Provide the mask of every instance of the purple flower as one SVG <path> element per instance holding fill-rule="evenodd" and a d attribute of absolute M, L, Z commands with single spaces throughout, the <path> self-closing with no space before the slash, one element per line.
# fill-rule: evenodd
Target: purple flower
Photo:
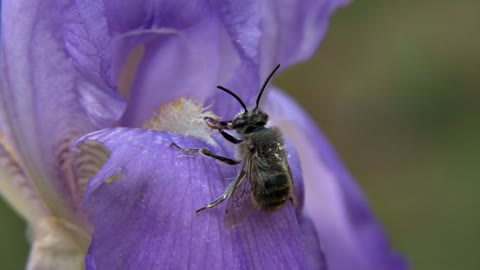
<path fill-rule="evenodd" d="M 234 90 L 249 106 L 253 105 L 260 85 L 274 66 L 279 63 L 284 68 L 311 57 L 325 33 L 330 15 L 346 1 L 174 1 L 99 1 L 7 0 L 2 5 L 0 103 L 0 157 L 1 193 L 27 221 L 31 230 L 32 249 L 28 264 L 29 269 L 81 269 L 84 261 L 87 269 L 271 269 L 367 269 L 407 269 L 403 260 L 391 251 L 384 234 L 368 208 L 361 192 L 311 118 L 289 97 L 280 90 L 270 87 L 262 98 L 261 108 L 269 114 L 271 125 L 280 128 L 287 142 L 288 159 L 300 197 L 300 206 L 297 210 L 290 202 L 275 212 L 254 211 L 247 220 L 231 230 L 224 229 L 223 222 L 226 202 L 195 215 L 194 211 L 220 195 L 237 176 L 241 166 L 229 166 L 203 156 L 186 154 L 169 146 L 173 142 L 185 147 L 207 147 L 216 154 L 234 158 L 234 147 L 217 133 L 209 130 L 202 117 L 215 114 L 229 121 L 242 108 L 235 99 L 214 88 L 218 83 Z"/>

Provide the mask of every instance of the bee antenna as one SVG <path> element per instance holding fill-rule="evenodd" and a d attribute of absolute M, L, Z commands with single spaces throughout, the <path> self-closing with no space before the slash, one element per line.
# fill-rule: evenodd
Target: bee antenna
<path fill-rule="evenodd" d="M 245 112 L 248 112 L 247 108 L 244 102 L 232 91 L 222 86 L 218 85 L 217 88 L 226 92 L 232 96 L 240 103 L 243 108 L 244 108 Z"/>
<path fill-rule="evenodd" d="M 260 92 L 257 97 L 256 104 L 256 108 L 255 106 L 254 111 L 258 110 L 260 100 L 263 94 L 264 90 L 265 90 L 268 83 L 280 66 L 280 64 L 278 64 L 270 74 L 265 81 L 262 87 Z"/>

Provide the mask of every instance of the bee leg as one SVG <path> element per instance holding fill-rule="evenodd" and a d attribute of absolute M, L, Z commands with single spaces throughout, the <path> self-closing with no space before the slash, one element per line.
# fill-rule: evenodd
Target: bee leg
<path fill-rule="evenodd" d="M 239 161 L 217 155 L 212 152 L 207 148 L 184 148 L 179 146 L 175 143 L 170 144 L 171 148 L 173 146 L 183 151 L 191 153 L 199 153 L 205 156 L 211 157 L 215 159 L 230 165 L 235 165 L 241 163 L 241 161 Z"/>
<path fill-rule="evenodd" d="M 232 129 L 232 121 L 220 121 L 214 118 L 210 117 L 204 117 L 204 119 L 207 125 L 208 126 L 213 129 L 221 130 L 222 129 L 228 129 L 228 130 Z"/>
<path fill-rule="evenodd" d="M 219 131 L 224 138 L 232 143 L 237 144 L 238 144 L 242 142 L 243 142 L 243 140 L 235 138 L 235 137 L 224 131 L 220 129 L 219 130 Z"/>
<path fill-rule="evenodd" d="M 224 200 L 228 199 L 243 180 L 245 176 L 245 171 L 241 171 L 240 174 L 235 181 L 230 184 L 222 195 L 205 206 L 196 210 L 195 211 L 196 214 L 206 209 L 212 208 L 223 202 Z"/>
<path fill-rule="evenodd" d="M 222 195 L 205 206 L 195 210 L 196 215 L 197 214 L 201 211 L 202 211 L 206 209 L 212 208 L 223 202 L 225 200 L 230 197 L 234 189 L 235 184 L 234 186 L 233 182 Z"/>
<path fill-rule="evenodd" d="M 219 121 L 213 118 L 209 117 L 204 117 L 204 119 L 207 125 L 208 126 L 213 129 L 217 129 L 225 139 L 235 144 L 239 144 L 240 143 L 244 141 L 242 140 L 238 139 L 224 131 L 224 129 L 225 129 L 229 130 L 233 128 L 231 127 L 232 123 L 231 121 Z"/>

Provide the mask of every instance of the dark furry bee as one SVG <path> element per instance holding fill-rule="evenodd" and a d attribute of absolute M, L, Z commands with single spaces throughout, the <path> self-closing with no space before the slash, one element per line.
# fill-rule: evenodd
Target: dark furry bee
<path fill-rule="evenodd" d="M 214 207 L 228 198 L 225 220 L 226 227 L 231 228 L 235 225 L 244 221 L 248 214 L 250 209 L 258 208 L 262 210 L 272 211 L 281 208 L 287 200 L 291 200 L 295 206 L 298 206 L 297 194 L 288 162 L 285 149 L 285 144 L 280 130 L 274 127 L 266 127 L 269 116 L 258 108 L 263 93 L 269 81 L 280 65 L 278 65 L 270 74 L 264 83 L 257 97 L 255 109 L 248 110 L 245 104 L 235 93 L 222 86 L 216 86 L 234 97 L 243 107 L 244 111 L 237 114 L 232 121 L 221 121 L 211 118 L 205 118 L 206 124 L 210 127 L 219 131 L 224 138 L 237 146 L 237 156 L 241 160 L 236 160 L 216 155 L 207 148 L 182 148 L 174 143 L 170 145 L 191 153 L 197 153 L 214 158 L 225 163 L 232 165 L 238 164 L 243 162 L 243 166 L 235 181 L 231 183 L 222 195 L 207 205 L 194 212 L 198 213 L 203 210 Z M 241 138 L 236 138 L 224 130 L 233 130 Z"/>

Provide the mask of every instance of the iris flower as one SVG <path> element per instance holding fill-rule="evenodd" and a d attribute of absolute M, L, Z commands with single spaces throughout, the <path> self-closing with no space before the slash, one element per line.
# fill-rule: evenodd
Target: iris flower
<path fill-rule="evenodd" d="M 259 107 L 270 115 L 270 125 L 279 127 L 287 142 L 288 158 L 299 194 L 300 205 L 297 209 L 288 201 L 283 208 L 273 212 L 255 211 L 242 223 L 231 229 L 223 227 L 226 202 L 195 215 L 194 211 L 219 196 L 238 174 L 240 166 L 229 166 L 200 155 L 187 154 L 170 147 L 172 142 L 185 147 L 207 147 L 217 154 L 233 158 L 235 147 L 206 125 L 202 117 L 216 115 L 230 121 L 242 108 L 235 99 L 214 87 L 219 84 L 235 91 L 249 106 L 253 106 L 260 86 L 270 71 L 279 63 L 283 69 L 308 58 L 313 54 L 325 34 L 330 16 L 337 8 L 346 4 L 345 0 L 184 1 L 64 0 L 3 0 L 2 5 L 0 103 L 0 186 L 2 196 L 28 223 L 31 248 L 27 269 L 203 269 L 277 269 L 388 270 L 407 269 L 404 260 L 390 249 L 386 236 L 369 209 L 361 191 L 310 116 L 290 97 L 275 87 L 268 88 Z"/>

